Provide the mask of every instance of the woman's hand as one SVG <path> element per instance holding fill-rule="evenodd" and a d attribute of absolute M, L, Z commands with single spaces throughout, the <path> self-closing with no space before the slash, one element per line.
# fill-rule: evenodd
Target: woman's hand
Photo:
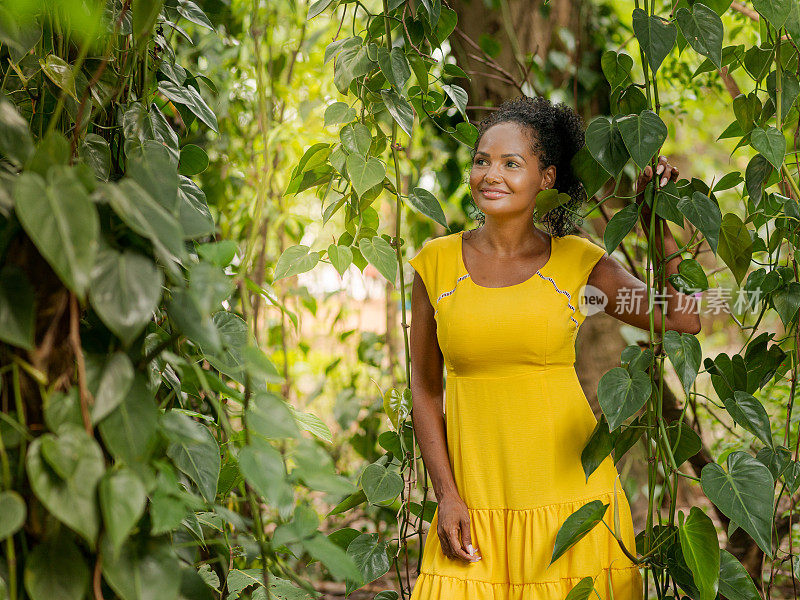
<path fill-rule="evenodd" d="M 641 205 L 641 214 L 642 218 L 648 225 L 651 215 L 651 209 L 644 201 L 644 196 L 645 188 L 652 178 L 652 167 L 648 164 L 637 179 L 636 190 L 636 200 L 637 204 Z M 670 165 L 666 156 L 660 155 L 656 169 L 656 173 L 662 177 L 659 183 L 659 188 L 667 184 L 669 180 L 677 181 L 679 172 L 677 167 Z"/>
<path fill-rule="evenodd" d="M 451 495 L 443 498 L 438 505 L 438 520 L 437 531 L 443 553 L 449 558 L 454 560 L 459 559 L 469 562 L 475 562 L 482 558 L 478 553 L 477 548 L 473 549 L 475 553 L 472 557 L 469 552 L 471 548 L 470 517 L 466 505 L 458 495 Z"/>

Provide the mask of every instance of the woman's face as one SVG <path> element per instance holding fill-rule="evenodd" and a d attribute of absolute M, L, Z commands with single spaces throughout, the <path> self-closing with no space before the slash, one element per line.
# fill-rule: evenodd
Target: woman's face
<path fill-rule="evenodd" d="M 475 203 L 484 214 L 501 217 L 524 214 L 526 218 L 532 215 L 535 207 L 535 198 L 541 189 L 554 187 L 556 166 L 552 165 L 540 172 L 539 158 L 532 152 L 532 142 L 527 131 L 517 123 L 503 122 L 492 126 L 484 132 L 472 163 L 470 175 L 471 192 Z"/>

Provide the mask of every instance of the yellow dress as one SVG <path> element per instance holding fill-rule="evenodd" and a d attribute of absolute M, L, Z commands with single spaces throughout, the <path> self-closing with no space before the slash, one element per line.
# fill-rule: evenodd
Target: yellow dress
<path fill-rule="evenodd" d="M 492 289 L 474 283 L 464 265 L 461 232 L 429 240 L 409 262 L 422 278 L 435 313 L 437 336 L 446 367 L 445 416 L 449 458 L 457 488 L 469 511 L 472 542 L 483 558 L 474 564 L 445 557 L 437 533 L 438 508 L 426 535 L 421 569 L 410 600 L 562 600 L 581 579 L 590 575 L 601 600 L 611 600 L 609 577 L 614 600 L 642 600 L 642 577 L 637 567 L 627 558 L 606 526 L 600 523 L 548 567 L 558 530 L 570 514 L 595 498 L 610 505 L 603 518 L 613 531 L 614 489 L 618 471 L 609 455 L 586 481 L 579 455 L 597 423 L 574 370 L 576 333 L 585 317 L 578 309 L 578 294 L 604 250 L 592 242 L 575 235 L 552 237 L 549 261 L 526 282 Z M 627 497 L 618 481 L 616 485 L 622 538 L 627 549 L 635 556 L 635 536 Z"/>

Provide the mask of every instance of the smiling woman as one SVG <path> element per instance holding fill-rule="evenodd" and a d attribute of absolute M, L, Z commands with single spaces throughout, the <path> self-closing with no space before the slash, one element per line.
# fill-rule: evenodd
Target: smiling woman
<path fill-rule="evenodd" d="M 413 423 L 438 502 L 424 550 L 422 566 L 411 599 L 562 600 L 582 578 L 590 577 L 600 599 L 637 600 L 643 596 L 642 579 L 635 561 L 635 538 L 628 499 L 616 481 L 618 474 L 610 455 L 587 477 L 580 456 L 597 423 L 574 369 L 576 333 L 587 315 L 578 309 L 582 292 L 590 281 L 608 295 L 623 285 L 637 289 L 645 286 L 592 241 L 571 233 L 586 192 L 572 171 L 569 161 L 584 142 L 580 118 L 566 105 L 553 106 L 543 98 L 522 98 L 504 104 L 481 126 L 473 154 L 470 183 L 473 199 L 484 215 L 482 227 L 429 240 L 410 262 L 417 273 L 413 284 L 411 342 Z M 588 527 L 585 535 L 565 544 L 561 527 L 578 510 L 588 513 L 618 518 L 622 549 L 609 529 L 600 526 Z M 568 193 L 569 201 L 542 216 L 550 235 L 534 225 L 538 192 L 555 188 Z M 665 323 L 679 332 L 699 328 L 692 314 L 670 312 Z M 643 328 L 648 319 L 644 312 L 615 317 Z M 659 172 L 668 179 L 678 175 L 663 159 Z M 650 181 L 650 171 L 639 183 Z"/>

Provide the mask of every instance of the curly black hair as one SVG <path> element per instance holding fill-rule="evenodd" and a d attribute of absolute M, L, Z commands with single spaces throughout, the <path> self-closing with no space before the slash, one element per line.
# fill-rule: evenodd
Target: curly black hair
<path fill-rule="evenodd" d="M 483 134 L 492 126 L 504 122 L 515 122 L 530 131 L 534 154 L 538 157 L 541 171 L 551 165 L 556 165 L 556 179 L 554 188 L 569 195 L 572 199 L 550 211 L 541 218 L 552 236 L 561 237 L 574 231 L 581 221 L 578 210 L 587 199 L 586 190 L 571 166 L 572 159 L 585 143 L 583 118 L 565 103 L 553 104 L 543 96 L 529 97 L 522 96 L 502 102 L 498 109 L 480 123 L 477 138 L 471 152 L 473 161 Z M 483 225 L 485 218 L 484 213 L 478 210 L 478 218 Z"/>

